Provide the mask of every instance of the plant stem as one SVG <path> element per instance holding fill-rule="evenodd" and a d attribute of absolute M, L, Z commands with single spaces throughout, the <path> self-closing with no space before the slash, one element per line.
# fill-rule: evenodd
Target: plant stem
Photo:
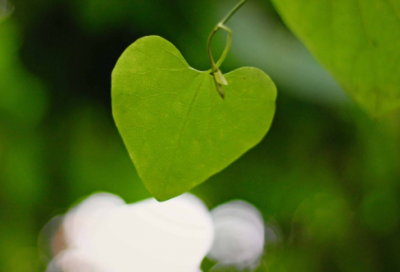
<path fill-rule="evenodd" d="M 232 32 L 225 24 L 234 14 L 238 10 L 244 5 L 247 0 L 241 0 L 226 16 L 226 17 L 215 26 L 212 32 L 209 37 L 207 46 L 209 58 L 212 66 L 211 71 L 218 91 L 221 97 L 224 99 L 224 91 L 221 85 L 221 79 L 226 85 L 226 81 L 222 74 L 219 70 L 220 65 L 222 64 L 230 49 L 231 44 L 232 40 Z M 215 63 L 212 55 L 211 48 L 211 40 L 215 34 L 219 29 L 223 29 L 228 33 L 227 44 L 219 60 Z M 218 79 L 217 81 L 216 73 L 218 73 Z"/>
<path fill-rule="evenodd" d="M 234 14 L 236 11 L 240 9 L 242 5 L 244 5 L 247 0 L 242 0 L 242 1 L 238 3 L 220 23 L 220 24 L 224 25 Z"/>

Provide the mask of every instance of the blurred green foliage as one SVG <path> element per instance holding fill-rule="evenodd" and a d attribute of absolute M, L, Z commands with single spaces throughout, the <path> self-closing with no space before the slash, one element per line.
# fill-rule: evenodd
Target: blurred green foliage
<path fill-rule="evenodd" d="M 105 1 L 79 0 L 13 0 L 14 14 L 0 22 L 0 271 L 15 272 L 44 271 L 45 264 L 39 258 L 38 236 L 42 227 L 55 215 L 64 212 L 78 199 L 95 191 L 106 191 L 120 195 L 129 203 L 150 197 L 140 181 L 118 134 L 111 116 L 110 75 L 118 57 L 128 45 L 144 35 L 157 34 L 173 42 L 187 58 L 189 64 L 198 69 L 209 69 L 206 42 L 209 33 L 215 24 L 236 1 L 132 0 Z M 273 221 L 280 227 L 281 241 L 274 245 L 267 245 L 267 251 L 257 271 L 308 271 L 400 271 L 400 196 L 399 192 L 400 166 L 400 114 L 394 113 L 373 121 L 346 100 L 336 84 L 286 28 L 268 0 L 249 1 L 229 22 L 234 31 L 233 49 L 222 69 L 225 73 L 241 66 L 256 66 L 266 71 L 276 81 L 279 91 L 276 116 L 270 132 L 262 142 L 229 167 L 194 190 L 211 208 L 225 201 L 237 198 L 253 203 L 263 213 L 265 221 Z M 225 36 L 221 35 L 215 42 L 216 51 L 223 49 Z"/>
<path fill-rule="evenodd" d="M 285 22 L 313 53 L 316 57 L 333 75 L 352 99 L 372 116 L 380 116 L 400 106 L 400 66 L 398 61 L 400 53 L 400 1 L 396 0 L 381 1 L 377 0 L 364 1 L 354 0 L 337 0 L 332 2 L 324 1 L 312 2 L 308 0 L 272 0 Z"/>

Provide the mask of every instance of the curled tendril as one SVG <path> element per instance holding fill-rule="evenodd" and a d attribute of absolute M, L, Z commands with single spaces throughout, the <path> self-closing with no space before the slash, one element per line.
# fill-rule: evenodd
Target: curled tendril
<path fill-rule="evenodd" d="M 232 32 L 225 24 L 232 16 L 247 0 L 241 0 L 227 15 L 224 19 L 215 26 L 209 37 L 208 42 L 208 53 L 211 64 L 211 70 L 217 90 L 223 100 L 225 95 L 224 90 L 222 86 L 228 84 L 223 74 L 219 68 L 225 59 L 230 49 L 232 41 Z M 212 55 L 211 46 L 211 41 L 216 32 L 221 29 L 228 33 L 227 42 L 226 46 L 219 60 L 215 63 Z"/>

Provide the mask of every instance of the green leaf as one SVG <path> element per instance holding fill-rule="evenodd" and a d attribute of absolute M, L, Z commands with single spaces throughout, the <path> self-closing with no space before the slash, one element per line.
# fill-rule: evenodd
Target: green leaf
<path fill-rule="evenodd" d="M 159 36 L 150 36 L 139 39 L 124 52 L 118 61 L 112 75 L 112 103 L 114 119 L 130 155 L 144 184 L 157 200 L 163 201 L 184 193 L 222 170 L 259 142 L 269 129 L 275 112 L 276 88 L 271 79 L 259 69 L 246 67 L 238 69 L 225 75 L 228 85 L 224 87 L 226 93 L 225 100 L 221 99 L 216 89 L 215 83 L 209 72 L 201 72 L 190 67 L 177 49 L 169 42 Z"/>
<path fill-rule="evenodd" d="M 316 57 L 333 75 L 351 98 L 372 116 L 377 116 L 400 106 L 400 0 L 273 0 L 278 11 L 286 23 Z"/>

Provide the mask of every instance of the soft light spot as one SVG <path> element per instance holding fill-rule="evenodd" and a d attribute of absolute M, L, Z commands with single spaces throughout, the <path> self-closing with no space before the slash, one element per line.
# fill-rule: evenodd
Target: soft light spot
<path fill-rule="evenodd" d="M 214 222 L 215 236 L 212 248 L 208 254 L 209 258 L 216 261 L 221 265 L 234 265 L 241 268 L 248 267 L 253 267 L 257 266 L 259 260 L 264 250 L 264 223 L 261 213 L 253 206 L 245 201 L 235 200 L 219 206 L 212 210 L 211 214 Z"/>
<path fill-rule="evenodd" d="M 9 1 L 5 0 L 0 0 L 0 21 L 5 18 L 7 17 L 13 12 L 14 8 L 10 3 Z"/>

